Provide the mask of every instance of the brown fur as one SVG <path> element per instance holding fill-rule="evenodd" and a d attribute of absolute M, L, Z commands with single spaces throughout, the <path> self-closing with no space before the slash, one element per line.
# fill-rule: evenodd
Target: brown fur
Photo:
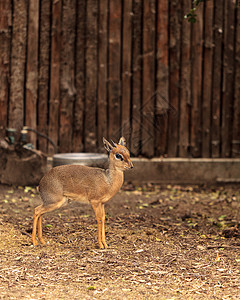
<path fill-rule="evenodd" d="M 39 241 L 43 244 L 45 243 L 42 236 L 42 216 L 44 213 L 52 211 L 66 204 L 68 199 L 83 202 L 90 202 L 95 213 L 98 225 L 98 240 L 100 248 L 107 248 L 105 237 L 105 215 L 104 204 L 112 198 L 119 190 L 123 183 L 123 171 L 133 167 L 128 149 L 125 146 L 125 140 L 122 136 L 118 144 L 111 145 L 108 141 L 103 138 L 104 145 L 109 154 L 109 168 L 106 170 L 98 168 L 76 165 L 67 165 L 56 167 L 49 171 L 41 180 L 39 186 L 39 191 L 43 204 L 35 208 L 35 211 L 33 219 L 33 226 L 32 237 L 33 245 L 37 245 L 36 237 L 37 227 Z M 120 159 L 116 159 L 116 155 L 121 155 Z"/>

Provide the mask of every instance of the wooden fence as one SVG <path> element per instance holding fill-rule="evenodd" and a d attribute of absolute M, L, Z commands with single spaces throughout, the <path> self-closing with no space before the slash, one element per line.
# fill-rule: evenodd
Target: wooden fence
<path fill-rule="evenodd" d="M 133 155 L 150 157 L 163 155 L 170 157 L 240 157 L 240 10 L 234 1 L 226 0 L 209 0 L 198 8 L 196 24 L 189 24 L 183 17 L 191 9 L 191 0 L 98 0 L 0 0 L 0 135 L 4 136 L 6 127 L 12 127 L 20 130 L 25 124 L 49 136 L 59 147 L 59 152 L 102 151 L 102 136 L 116 140 L 122 134 L 126 136 Z M 50 153 L 54 152 L 52 146 L 44 139 L 32 134 L 32 142 L 41 150 Z"/>

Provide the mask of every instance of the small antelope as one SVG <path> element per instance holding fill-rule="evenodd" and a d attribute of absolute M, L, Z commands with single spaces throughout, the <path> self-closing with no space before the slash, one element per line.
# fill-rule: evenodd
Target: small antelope
<path fill-rule="evenodd" d="M 65 165 L 53 168 L 41 179 L 39 186 L 39 191 L 43 204 L 35 208 L 33 219 L 32 241 L 33 245 L 37 245 L 36 236 L 37 226 L 38 228 L 38 235 L 39 241 L 43 244 L 45 244 L 42 234 L 42 214 L 55 210 L 67 203 L 68 199 L 83 202 L 89 201 L 95 213 L 98 226 L 98 242 L 100 248 L 108 248 L 105 238 L 105 215 L 104 204 L 112 198 L 121 188 L 124 178 L 123 171 L 134 167 L 130 159 L 130 154 L 126 146 L 126 142 L 124 137 L 121 137 L 118 144 L 110 144 L 104 137 L 103 140 L 104 146 L 109 155 L 109 167 L 107 170 L 98 168 L 76 165 Z"/>

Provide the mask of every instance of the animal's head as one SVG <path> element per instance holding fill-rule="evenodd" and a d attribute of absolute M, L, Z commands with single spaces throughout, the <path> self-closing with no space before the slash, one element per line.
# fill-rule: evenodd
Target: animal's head
<path fill-rule="evenodd" d="M 128 149 L 126 147 L 126 141 L 124 137 L 121 137 L 117 145 L 114 142 L 110 143 L 104 138 L 103 139 L 104 146 L 107 151 L 108 151 L 109 155 L 109 159 L 111 164 L 117 169 L 119 169 L 123 171 L 127 169 L 133 168 L 133 165 L 130 159 L 130 153 Z"/>

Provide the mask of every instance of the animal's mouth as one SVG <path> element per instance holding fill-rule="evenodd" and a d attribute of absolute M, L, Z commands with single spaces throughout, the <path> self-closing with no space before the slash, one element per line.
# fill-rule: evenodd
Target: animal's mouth
<path fill-rule="evenodd" d="M 128 170 L 133 168 L 133 165 L 132 164 L 128 166 L 124 166 L 124 168 Z"/>

